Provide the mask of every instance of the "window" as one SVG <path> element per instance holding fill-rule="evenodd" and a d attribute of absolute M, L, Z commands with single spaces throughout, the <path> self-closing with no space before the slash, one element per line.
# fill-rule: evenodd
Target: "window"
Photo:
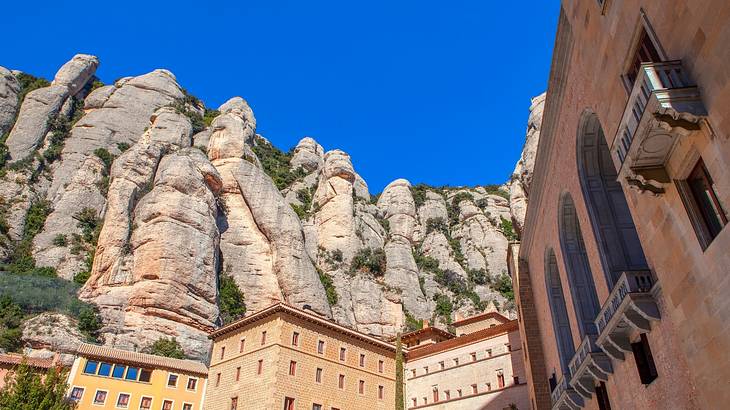
<path fill-rule="evenodd" d="M 477 360 L 477 354 L 475 352 L 471 352 L 473 353 L 470 353 L 472 363 L 473 362 Z"/>
<path fill-rule="evenodd" d="M 152 398 L 150 397 L 142 397 L 140 403 L 140 410 L 150 410 L 152 405 Z"/>
<path fill-rule="evenodd" d="M 595 386 L 596 397 L 598 404 L 600 410 L 611 410 L 610 404 L 606 387 L 604 382 L 600 382 L 599 386 Z"/>
<path fill-rule="evenodd" d="M 358 387 L 358 393 L 360 394 L 364 394 L 365 388 L 365 381 L 363 380 L 359 380 Z"/>
<path fill-rule="evenodd" d="M 379 360 L 378 363 L 378 369 L 379 373 L 383 373 L 384 371 L 384 362 L 383 360 Z"/>
<path fill-rule="evenodd" d="M 513 381 L 514 385 L 518 385 L 519 383 L 519 376 L 513 376 Z"/>
<path fill-rule="evenodd" d="M 245 344 L 245 338 L 243 338 L 240 340 L 239 347 L 239 353 L 243 353 L 244 352 Z"/>
<path fill-rule="evenodd" d="M 500 369 L 501 370 L 497 370 L 497 374 L 498 388 L 502 388 L 505 386 L 504 379 L 503 371 Z"/>
<path fill-rule="evenodd" d="M 341 346 L 340 351 L 339 360 L 341 361 L 345 361 L 346 357 L 346 348 L 342 347 Z"/>
<path fill-rule="evenodd" d="M 424 373 L 427 374 L 428 374 L 429 370 L 429 367 L 428 366 L 424 366 Z"/>
<path fill-rule="evenodd" d="M 457 391 L 458 397 L 462 397 L 462 391 L 461 389 L 457 389 Z"/>
<path fill-rule="evenodd" d="M 257 369 L 257 374 L 260 375 L 262 374 L 263 366 L 263 359 L 259 359 L 261 360 L 258 360 Z"/>
<path fill-rule="evenodd" d="M 225 351 L 225 346 L 221 346 L 220 353 L 220 358 L 221 360 L 224 359 Z"/>
<path fill-rule="evenodd" d="M 472 390 L 472 394 L 477 394 L 478 391 L 477 384 L 472 384 L 471 386 Z"/>
<path fill-rule="evenodd" d="M 641 64 L 649 62 L 659 62 L 661 59 L 656 47 L 647 32 L 643 30 L 638 42 L 636 50 L 632 58 L 630 66 L 626 75 L 630 86 L 632 87 L 639 73 Z"/>
<path fill-rule="evenodd" d="M 454 358 L 453 361 L 454 362 L 454 366 L 458 366 L 459 364 L 459 358 Z"/>
<path fill-rule="evenodd" d="M 108 392 L 104 390 L 97 390 L 94 397 L 93 402 L 94 405 L 104 405 L 105 403 Z"/>
<path fill-rule="evenodd" d="M 97 369 L 98 365 L 98 362 L 94 361 L 87 361 L 83 372 L 87 374 L 96 374 Z"/>
<path fill-rule="evenodd" d="M 135 367 L 128 367 L 126 376 L 125 377 L 126 380 L 130 380 L 133 381 L 137 380 L 137 378 L 139 374 L 139 368 Z"/>
<path fill-rule="evenodd" d="M 449 390 L 445 390 L 444 392 L 445 400 L 450 400 L 450 392 Z"/>
<path fill-rule="evenodd" d="M 491 383 L 487 382 L 486 385 L 487 391 L 491 391 Z"/>
<path fill-rule="evenodd" d="M 412 369 L 411 371 L 412 373 L 412 377 L 416 377 L 416 369 Z"/>
<path fill-rule="evenodd" d="M 384 386 L 380 385 L 378 387 L 378 397 L 379 399 L 383 399 L 384 397 Z"/>
<path fill-rule="evenodd" d="M 240 376 L 241 368 L 240 365 L 238 368 L 237 366 L 236 372 L 235 381 L 239 381 L 240 380 Z"/>
<path fill-rule="evenodd" d="M 295 376 L 296 372 L 296 368 L 297 362 L 295 361 L 290 361 L 289 370 L 289 375 L 291 376 Z"/>
<path fill-rule="evenodd" d="M 345 379 L 345 375 L 341 374 L 340 374 L 338 378 L 338 388 L 340 389 L 344 389 Z"/>
<path fill-rule="evenodd" d="M 121 379 L 124 375 L 126 368 L 126 366 L 118 364 L 115 364 L 112 373 L 112 377 Z"/>
<path fill-rule="evenodd" d="M 220 372 L 216 374 L 215 388 L 216 387 L 218 387 L 220 383 L 221 378 L 221 374 Z"/>
<path fill-rule="evenodd" d="M 295 410 L 295 399 L 288 397 L 286 397 L 284 401 L 284 410 Z"/>
<path fill-rule="evenodd" d="M 82 397 L 84 392 L 84 388 L 80 387 L 73 387 L 73 388 L 70 394 L 70 399 L 77 402 L 80 401 Z"/>
<path fill-rule="evenodd" d="M 492 357 L 492 349 L 487 349 L 487 357 Z"/>
<path fill-rule="evenodd" d="M 171 400 L 166 400 L 168 399 L 164 400 L 163 399 L 162 410 L 172 410 L 173 405 L 173 401 Z"/>
<path fill-rule="evenodd" d="M 317 346 L 317 353 L 322 354 L 324 353 L 325 342 L 321 340 L 319 340 Z"/>
<path fill-rule="evenodd" d="M 299 333 L 297 332 L 293 332 L 292 336 L 292 340 L 291 342 L 292 346 L 298 346 L 299 340 Z"/>
<path fill-rule="evenodd" d="M 266 331 L 262 331 L 261 338 L 261 345 L 264 345 L 266 342 L 266 333 L 267 333 Z"/>
<path fill-rule="evenodd" d="M 714 239 L 728 222 L 726 214 L 719 201 L 714 188 L 715 185 L 713 180 L 706 168 L 701 158 L 690 174 L 686 181 L 678 183 L 680 192 L 691 219 L 693 227 L 697 235 L 703 250 L 707 248 Z"/>
<path fill-rule="evenodd" d="M 439 362 L 440 370 L 444 370 L 445 369 L 445 365 L 444 361 L 441 361 Z"/>
<path fill-rule="evenodd" d="M 505 344 L 506 349 L 508 352 L 511 351 L 511 344 L 507 343 L 509 344 Z"/>
<path fill-rule="evenodd" d="M 322 381 L 322 375 L 323 369 L 321 368 L 317 368 L 316 371 L 315 376 L 315 380 L 317 383 L 321 383 Z"/>
<path fill-rule="evenodd" d="M 438 388 L 433 388 L 432 392 L 433 394 L 433 402 L 436 403 L 439 401 L 439 393 Z"/>
<path fill-rule="evenodd" d="M 230 410 L 237 410 L 237 406 L 238 398 L 236 397 L 232 397 L 231 400 Z"/>
<path fill-rule="evenodd" d="M 183 405 L 182 410 L 191 410 L 193 409 L 193 405 L 190 403 L 183 403 Z"/>
<path fill-rule="evenodd" d="M 110 363 L 101 363 L 99 367 L 98 374 L 100 376 L 109 376 L 111 372 L 112 366 Z"/>
<path fill-rule="evenodd" d="M 118 396 L 116 404 L 117 409 L 118 408 L 125 409 L 129 407 L 130 394 L 124 393 L 120 393 Z"/>
<path fill-rule="evenodd" d="M 168 376 L 167 387 L 175 388 L 177 385 L 178 375 L 170 373 Z"/>
<path fill-rule="evenodd" d="M 318 404 L 313 404 L 312 406 L 312 410 L 322 410 L 322 405 Z"/>
<path fill-rule="evenodd" d="M 146 369 L 141 369 L 139 375 L 139 381 L 142 382 L 150 382 L 151 378 L 152 370 Z"/>
<path fill-rule="evenodd" d="M 417 405 L 417 400 L 416 398 L 412 398 L 412 403 L 413 407 L 416 407 Z"/>
<path fill-rule="evenodd" d="M 649 384 L 658 377 L 658 375 L 648 341 L 646 334 L 641 334 L 638 342 L 631 344 L 635 360 L 642 384 Z"/>
<path fill-rule="evenodd" d="M 197 384 L 198 378 L 188 377 L 187 386 L 186 384 L 186 389 L 190 391 L 195 391 L 197 387 Z"/>
<path fill-rule="evenodd" d="M 359 359 L 359 366 L 361 367 L 365 367 L 365 354 L 360 354 Z"/>

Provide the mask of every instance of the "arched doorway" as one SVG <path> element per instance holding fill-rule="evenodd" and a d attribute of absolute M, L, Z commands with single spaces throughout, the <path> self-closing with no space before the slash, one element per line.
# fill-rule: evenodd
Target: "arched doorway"
<path fill-rule="evenodd" d="M 617 179 L 617 173 L 609 151 L 599 119 L 595 114 L 591 112 L 584 114 L 580 124 L 577 142 L 577 155 L 579 178 L 596 240 L 609 289 L 612 289 L 624 270 L 647 270 L 647 264 L 624 193 Z"/>
<path fill-rule="evenodd" d="M 587 256 L 579 222 L 577 216 L 573 200 L 569 193 L 565 193 L 561 199 L 559 207 L 559 227 L 561 247 L 576 315 L 580 332 L 581 339 L 587 334 L 596 334 L 594 321 L 600 309 L 600 305 L 598 299 L 592 274 Z"/>
<path fill-rule="evenodd" d="M 569 369 L 568 365 L 575 352 L 571 329 L 566 306 L 562 285 L 555 254 L 552 248 L 547 248 L 545 253 L 544 264 L 544 268 L 547 291 L 551 313 L 553 326 L 560 360 L 562 373 L 567 374 Z"/>

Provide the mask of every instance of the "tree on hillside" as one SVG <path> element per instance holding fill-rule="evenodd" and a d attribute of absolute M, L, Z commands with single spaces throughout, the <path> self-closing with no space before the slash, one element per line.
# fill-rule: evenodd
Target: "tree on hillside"
<path fill-rule="evenodd" d="M 75 408 L 75 403 L 67 399 L 65 395 L 68 387 L 66 383 L 66 373 L 57 369 L 51 369 L 43 376 L 33 370 L 24 362 L 15 369 L 14 374 L 8 374 L 5 380 L 6 384 L 0 392 L 0 408 L 6 410 L 71 410 Z"/>
<path fill-rule="evenodd" d="M 186 359 L 186 356 L 179 342 L 174 338 L 170 338 L 170 339 L 162 337 L 149 346 L 142 350 L 145 353 L 161 356 L 179 359 Z"/>
<path fill-rule="evenodd" d="M 395 410 L 404 410 L 404 386 L 403 379 L 404 375 L 403 364 L 403 354 L 402 350 L 401 335 L 399 331 L 396 340 L 396 369 L 395 382 L 396 386 L 395 399 Z"/>

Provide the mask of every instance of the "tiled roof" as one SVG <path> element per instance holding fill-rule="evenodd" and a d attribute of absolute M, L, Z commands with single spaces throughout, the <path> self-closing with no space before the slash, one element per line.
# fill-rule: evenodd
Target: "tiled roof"
<path fill-rule="evenodd" d="M 503 323 L 509 322 L 508 318 L 497 312 L 487 312 L 473 316 L 456 321 L 451 324 L 456 327 L 457 327 L 472 323 L 478 322 L 489 318 L 493 318 L 498 320 Z"/>
<path fill-rule="evenodd" d="M 24 356 L 16 354 L 0 354 L 0 364 L 11 365 L 11 366 L 20 365 L 24 361 L 28 366 L 43 369 L 48 369 L 54 366 L 54 360 L 52 357 L 48 358 L 36 358 Z"/>
<path fill-rule="evenodd" d="M 338 332 L 342 334 L 391 351 L 395 352 L 395 346 L 392 344 L 377 338 L 343 326 L 338 324 L 331 320 L 312 312 L 298 309 L 284 303 L 278 302 L 251 315 L 238 320 L 214 331 L 209 334 L 210 339 L 215 339 L 237 329 L 277 313 L 284 313 L 319 325 Z M 403 352 L 407 351 L 404 347 Z"/>
<path fill-rule="evenodd" d="M 450 339 L 455 337 L 454 335 L 444 330 L 434 327 L 429 326 L 418 330 L 403 334 L 401 337 L 401 341 L 405 343 L 407 341 L 418 337 L 422 337 L 431 333 L 440 336 L 445 339 Z M 391 340 L 395 340 L 397 338 L 392 338 Z"/>
<path fill-rule="evenodd" d="M 132 365 L 142 366 L 146 366 L 154 368 L 161 368 L 191 373 L 204 376 L 207 376 L 208 370 L 207 366 L 201 362 L 190 360 L 177 359 L 148 354 L 112 348 L 108 347 L 82 343 L 77 350 L 77 354 L 84 357 L 119 362 Z"/>
<path fill-rule="evenodd" d="M 518 323 L 516 319 L 496 326 L 484 329 L 448 340 L 410 350 L 407 354 L 407 360 L 411 360 L 456 348 L 486 339 L 488 339 L 514 331 L 518 330 Z"/>

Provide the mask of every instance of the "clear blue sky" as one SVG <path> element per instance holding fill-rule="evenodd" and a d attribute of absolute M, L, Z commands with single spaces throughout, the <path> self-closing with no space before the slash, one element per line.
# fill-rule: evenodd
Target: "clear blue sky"
<path fill-rule="evenodd" d="M 154 1 L 52 1 L 4 3 L 0 65 L 51 78 L 61 64 L 78 52 L 96 54 L 101 61 L 97 75 L 107 84 L 119 77 L 142 74 L 158 67 L 174 71 L 180 84 L 213 108 L 236 94 L 248 99 L 257 117 L 259 132 L 279 147 L 287 151 L 303 136 L 313 136 L 327 149 L 341 148 L 351 155 L 357 171 L 367 180 L 372 192 L 378 192 L 396 177 L 437 185 L 472 185 L 504 182 L 510 175 L 522 147 L 530 98 L 546 88 L 559 6 L 558 1 L 505 1 L 487 0 L 451 1 L 303 1 L 271 0 L 170 2 Z"/>

